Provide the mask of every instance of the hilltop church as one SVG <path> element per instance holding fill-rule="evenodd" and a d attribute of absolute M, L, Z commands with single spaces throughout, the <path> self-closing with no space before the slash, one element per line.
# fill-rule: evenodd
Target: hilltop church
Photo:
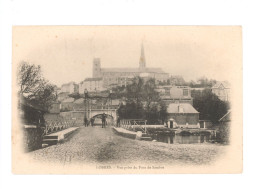
<path fill-rule="evenodd" d="M 146 63 L 143 44 L 142 43 L 141 50 L 141 54 L 139 62 L 139 67 L 135 68 L 130 68 L 124 67 L 126 68 L 103 68 L 101 67 L 101 63 L 99 58 L 95 58 L 93 61 L 93 76 L 92 74 L 93 79 L 96 78 L 102 78 L 103 82 L 103 87 L 105 88 L 109 88 L 116 85 L 123 86 L 123 85 L 127 85 L 134 77 L 139 76 L 145 78 L 153 78 L 157 81 L 165 81 L 169 78 L 169 74 L 165 72 L 160 68 L 156 68 L 146 67 Z"/>

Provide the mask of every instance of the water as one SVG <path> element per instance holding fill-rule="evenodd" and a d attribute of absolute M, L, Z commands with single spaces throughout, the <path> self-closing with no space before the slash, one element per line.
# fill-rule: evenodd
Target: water
<path fill-rule="evenodd" d="M 173 136 L 161 135 L 156 135 L 152 137 L 154 139 L 152 140 L 157 140 L 158 142 L 162 142 L 172 144 L 187 144 L 200 143 L 209 142 L 211 141 L 213 137 L 210 135 L 199 135 L 197 136 L 193 135 L 185 136 L 177 135 Z"/>

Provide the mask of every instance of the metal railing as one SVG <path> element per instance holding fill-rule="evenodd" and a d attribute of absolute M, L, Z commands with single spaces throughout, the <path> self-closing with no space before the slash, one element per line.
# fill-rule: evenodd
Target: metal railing
<path fill-rule="evenodd" d="M 68 128 L 78 126 L 83 125 L 83 124 L 82 120 L 65 119 L 59 119 L 57 120 L 46 120 L 45 123 L 45 127 L 43 127 L 44 130 L 43 135 L 45 135 L 60 131 Z"/>
<path fill-rule="evenodd" d="M 147 131 L 145 126 L 147 122 L 147 120 L 141 119 L 122 119 L 124 120 L 120 120 L 120 127 L 121 127 L 128 130 L 136 131 L 138 127 L 139 130 L 140 128 L 142 132 L 146 133 Z"/>

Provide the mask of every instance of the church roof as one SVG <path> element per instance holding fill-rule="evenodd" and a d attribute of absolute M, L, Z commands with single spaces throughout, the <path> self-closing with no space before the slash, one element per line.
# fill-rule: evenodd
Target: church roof
<path fill-rule="evenodd" d="M 142 43 L 141 48 L 141 54 L 139 63 L 139 67 L 137 68 L 101 68 L 101 72 L 106 73 L 110 72 L 111 73 L 163 73 L 167 74 L 160 68 L 158 68 L 146 67 L 146 64 L 144 52 L 144 47 Z"/>
<path fill-rule="evenodd" d="M 147 67 L 149 68 L 145 68 L 145 71 L 149 73 L 166 73 L 160 68 L 151 68 Z"/>
<path fill-rule="evenodd" d="M 103 68 L 102 67 L 101 72 L 120 72 L 135 73 L 147 72 L 148 73 L 167 73 L 165 72 L 160 68 L 153 68 L 151 67 L 149 68 L 150 67 L 143 69 L 142 70 L 138 68 Z"/>
<path fill-rule="evenodd" d="M 137 68 L 101 68 L 101 72 L 138 72 L 141 71 Z"/>

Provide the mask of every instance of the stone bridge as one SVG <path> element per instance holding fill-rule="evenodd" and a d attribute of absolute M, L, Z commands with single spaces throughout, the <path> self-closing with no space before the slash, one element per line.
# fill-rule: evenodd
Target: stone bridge
<path fill-rule="evenodd" d="M 114 121 L 118 120 L 117 119 L 117 109 L 89 109 L 91 110 L 87 110 L 86 113 L 88 120 L 90 120 L 92 118 L 101 118 L 101 116 L 104 112 L 106 114 L 108 118 L 110 117 Z M 85 111 L 83 110 L 73 110 L 75 111 L 66 112 L 71 114 L 69 116 L 73 118 L 81 119 L 83 120 L 85 113 Z"/>

